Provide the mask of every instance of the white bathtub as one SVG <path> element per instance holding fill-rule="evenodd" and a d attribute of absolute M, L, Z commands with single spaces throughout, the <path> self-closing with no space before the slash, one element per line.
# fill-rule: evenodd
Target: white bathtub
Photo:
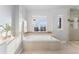
<path fill-rule="evenodd" d="M 28 36 L 23 38 L 25 39 L 22 39 L 28 42 L 33 41 L 31 42 L 36 41 L 59 41 L 59 40 L 49 35 L 32 35 Z"/>
<path fill-rule="evenodd" d="M 55 51 L 60 50 L 62 45 L 61 44 L 60 40 L 57 39 L 49 35 L 29 35 L 31 36 L 24 37 L 23 42 L 24 46 L 23 44 L 24 48 L 24 50 L 27 51 Z"/>

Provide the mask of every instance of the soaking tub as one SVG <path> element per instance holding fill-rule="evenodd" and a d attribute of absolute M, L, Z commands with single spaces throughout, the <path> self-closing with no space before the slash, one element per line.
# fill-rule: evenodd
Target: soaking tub
<path fill-rule="evenodd" d="M 57 39 L 49 35 L 30 35 L 26 37 L 24 37 L 23 42 L 24 50 L 27 51 L 56 51 L 61 49 L 61 44 L 60 40 Z"/>

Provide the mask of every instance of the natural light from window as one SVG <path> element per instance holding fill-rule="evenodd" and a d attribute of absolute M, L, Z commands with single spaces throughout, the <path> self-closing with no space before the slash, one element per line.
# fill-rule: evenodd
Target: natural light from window
<path fill-rule="evenodd" d="M 34 27 L 34 31 L 38 31 L 43 32 L 41 31 L 46 31 L 47 21 L 47 20 L 46 16 L 37 16 L 33 18 Z"/>

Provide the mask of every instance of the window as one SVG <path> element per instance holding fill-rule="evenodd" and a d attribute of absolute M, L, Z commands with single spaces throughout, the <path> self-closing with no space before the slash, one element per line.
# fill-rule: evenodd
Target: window
<path fill-rule="evenodd" d="M 47 20 L 46 16 L 36 16 L 34 17 L 33 18 L 34 30 L 34 31 L 41 32 L 46 31 L 47 21 Z"/>
<path fill-rule="evenodd" d="M 63 27 L 63 20 L 62 15 L 59 15 L 58 18 L 58 29 L 62 29 Z"/>
<path fill-rule="evenodd" d="M 3 16 L 5 17 L 0 17 L 1 18 L 0 21 L 0 38 L 3 39 L 11 37 L 11 18 L 9 17 L 7 17 Z"/>
<path fill-rule="evenodd" d="M 61 18 L 59 18 L 59 27 L 57 27 L 61 29 Z"/>
<path fill-rule="evenodd" d="M 2 40 L 7 38 L 11 38 L 11 21 L 12 19 L 11 14 L 12 16 L 11 11 L 11 6 L 7 6 L 3 5 L 3 7 L 1 4 L 0 9 L 0 39 L 2 39 Z"/>

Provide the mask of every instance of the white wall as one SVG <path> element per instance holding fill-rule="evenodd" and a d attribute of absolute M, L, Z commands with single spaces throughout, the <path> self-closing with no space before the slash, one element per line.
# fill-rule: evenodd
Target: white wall
<path fill-rule="evenodd" d="M 27 13 L 26 10 L 23 6 L 19 6 L 19 32 L 23 31 L 22 30 L 22 24 L 24 21 L 24 25 L 23 29 L 24 27 L 24 32 L 27 32 L 27 17 L 26 19 L 27 15 L 26 17 Z"/>
<path fill-rule="evenodd" d="M 52 12 L 53 20 L 53 31 L 52 31 L 55 37 L 56 37 L 61 40 L 68 40 L 69 39 L 68 35 L 69 37 L 69 31 L 68 27 L 69 25 L 67 20 L 69 15 L 69 9 L 63 8 L 59 8 L 61 9 L 57 9 Z M 60 31 L 57 27 L 58 23 L 57 25 L 58 21 L 57 23 L 58 19 L 56 18 L 59 16 L 57 15 L 62 15 L 63 20 L 62 18 L 63 24 L 62 25 L 63 27 Z"/>
<path fill-rule="evenodd" d="M 14 35 L 18 35 L 19 31 L 19 6 L 15 5 L 16 6 L 12 6 L 12 14 L 11 12 L 12 16 L 11 14 L 12 22 L 12 34 Z"/>

